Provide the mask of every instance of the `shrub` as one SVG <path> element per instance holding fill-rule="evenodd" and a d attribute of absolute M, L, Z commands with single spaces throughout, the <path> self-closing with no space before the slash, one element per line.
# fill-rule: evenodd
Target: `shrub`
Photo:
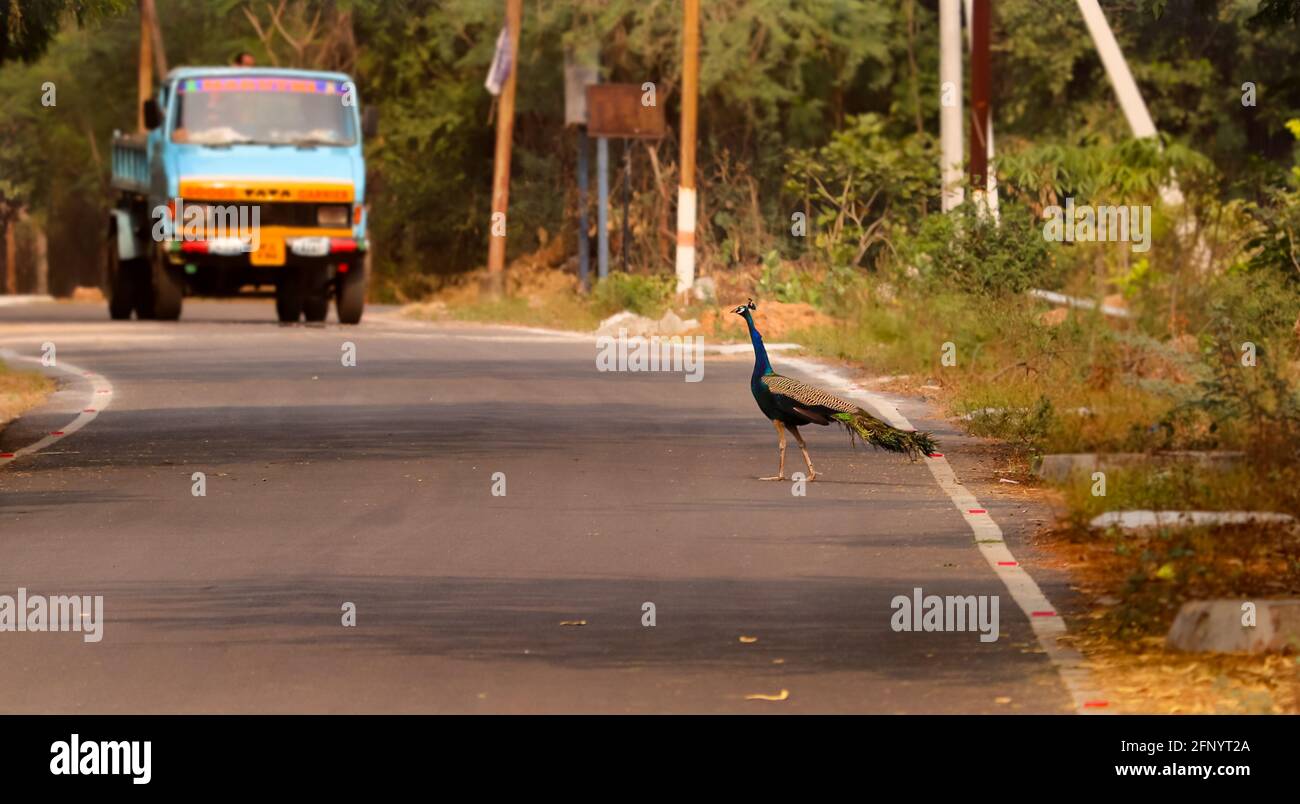
<path fill-rule="evenodd" d="M 599 315 L 603 317 L 625 310 L 652 317 L 658 317 L 668 305 L 672 295 L 675 280 L 671 277 L 618 273 L 611 273 L 605 278 L 597 282 L 591 293 L 592 308 Z"/>
<path fill-rule="evenodd" d="M 924 219 L 917 234 L 905 240 L 899 251 L 904 264 L 917 270 L 921 278 L 952 289 L 992 296 L 998 296 L 1022 292 L 1032 287 L 1050 284 L 1055 263 L 1050 245 L 1044 238 L 1036 220 L 1025 207 L 1007 203 L 1000 208 L 1000 221 L 995 222 L 991 216 L 979 213 L 973 203 L 968 202 L 949 213 L 931 214 Z"/>

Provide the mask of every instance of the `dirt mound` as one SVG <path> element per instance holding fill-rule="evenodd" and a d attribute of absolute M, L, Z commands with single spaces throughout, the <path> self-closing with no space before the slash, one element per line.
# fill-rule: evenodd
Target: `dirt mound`
<path fill-rule="evenodd" d="M 754 320 L 765 341 L 772 342 L 791 339 L 796 333 L 814 326 L 831 323 L 832 319 L 807 303 L 760 302 L 758 308 L 754 313 Z M 746 339 L 746 331 L 741 319 L 730 312 L 735 306 L 711 309 L 699 316 L 700 325 L 699 331 L 707 335 L 738 340 Z"/>
<path fill-rule="evenodd" d="M 531 306 L 538 306 L 548 296 L 564 292 L 577 292 L 578 283 L 576 276 L 558 267 L 565 262 L 566 251 L 562 238 L 552 237 L 544 228 L 538 230 L 539 248 L 510 262 L 504 271 L 506 295 L 528 299 Z M 462 303 L 472 303 L 479 300 L 488 286 L 488 272 L 484 266 L 467 273 L 440 289 L 431 300 L 453 306 Z"/>

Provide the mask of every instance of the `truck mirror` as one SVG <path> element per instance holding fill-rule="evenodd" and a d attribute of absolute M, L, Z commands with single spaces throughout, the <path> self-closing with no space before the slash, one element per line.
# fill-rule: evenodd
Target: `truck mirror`
<path fill-rule="evenodd" d="M 157 128 L 162 122 L 162 114 L 159 106 L 155 99 L 151 98 L 144 101 L 142 106 L 144 122 L 146 127 L 151 130 Z"/>
<path fill-rule="evenodd" d="M 378 123 L 378 109 L 374 106 L 368 106 L 362 110 L 361 123 L 363 137 L 370 138 L 376 136 Z"/>

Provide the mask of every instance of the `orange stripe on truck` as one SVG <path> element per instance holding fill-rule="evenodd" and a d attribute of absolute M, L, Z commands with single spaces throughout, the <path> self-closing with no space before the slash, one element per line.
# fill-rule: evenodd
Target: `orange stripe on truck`
<path fill-rule="evenodd" d="M 346 203 L 354 201 L 355 191 L 351 183 L 313 182 L 215 178 L 211 179 L 191 179 L 179 181 L 179 195 L 186 200 L 205 201 L 257 202 L 262 201 L 289 201 L 335 203 Z"/>

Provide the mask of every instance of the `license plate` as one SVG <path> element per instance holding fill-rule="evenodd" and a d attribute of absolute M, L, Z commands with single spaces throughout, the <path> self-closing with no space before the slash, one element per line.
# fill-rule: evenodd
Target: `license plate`
<path fill-rule="evenodd" d="M 300 237 L 294 239 L 290 244 L 290 248 L 295 255 L 307 257 L 318 257 L 327 255 L 329 251 L 329 237 Z"/>
<path fill-rule="evenodd" d="M 259 244 L 258 248 L 250 254 L 250 264 L 257 266 L 279 266 L 285 264 L 285 244 L 282 238 L 264 238 Z"/>
<path fill-rule="evenodd" d="M 249 249 L 243 241 L 238 238 L 223 238 L 208 240 L 208 253 L 220 256 L 235 256 L 243 253 Z"/>

